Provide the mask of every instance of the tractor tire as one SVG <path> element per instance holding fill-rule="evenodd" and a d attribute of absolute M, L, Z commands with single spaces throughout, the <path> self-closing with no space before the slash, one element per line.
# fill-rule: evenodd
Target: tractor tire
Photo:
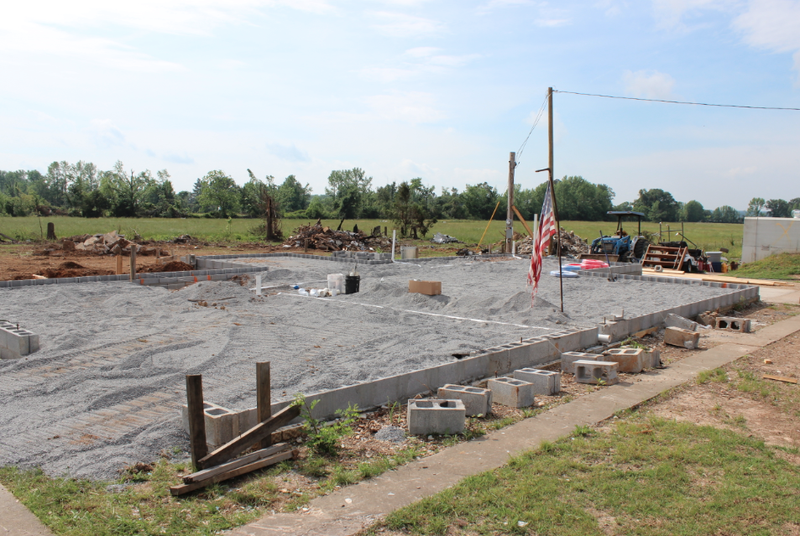
<path fill-rule="evenodd" d="M 633 256 L 636 258 L 641 260 L 647 250 L 647 249 L 650 244 L 646 239 L 640 238 L 635 244 L 633 250 Z"/>
<path fill-rule="evenodd" d="M 618 260 L 617 262 L 622 263 L 632 262 L 631 261 L 630 257 L 629 259 L 630 254 L 630 250 L 628 250 L 619 255 Z"/>

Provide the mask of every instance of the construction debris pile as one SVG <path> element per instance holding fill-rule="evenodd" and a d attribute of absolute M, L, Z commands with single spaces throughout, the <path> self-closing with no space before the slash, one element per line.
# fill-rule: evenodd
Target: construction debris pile
<path fill-rule="evenodd" d="M 131 248 L 135 248 L 137 255 L 145 256 L 162 255 L 166 256 L 170 254 L 168 251 L 135 243 L 114 231 L 104 234 L 88 235 L 78 235 L 63 239 L 60 245 L 54 244 L 41 251 L 37 251 L 36 255 L 60 255 L 66 253 L 93 255 L 117 255 L 130 256 Z"/>
<path fill-rule="evenodd" d="M 589 253 L 589 246 L 588 242 L 577 235 L 572 231 L 567 231 L 561 227 L 561 244 L 562 254 L 576 256 L 580 254 Z M 517 253 L 522 254 L 532 254 L 532 238 L 529 236 L 524 238 L 522 242 L 517 244 Z M 554 235 L 554 242 L 558 235 Z"/>
<path fill-rule="evenodd" d="M 317 224 L 298 227 L 293 235 L 288 238 L 283 244 L 284 247 L 310 248 L 325 251 L 356 250 L 360 251 L 375 250 L 379 248 L 386 249 L 391 248 L 391 240 L 384 237 L 380 231 L 380 227 L 376 227 L 371 235 L 367 235 L 359 230 L 352 231 L 334 230 L 329 227 Z"/>
<path fill-rule="evenodd" d="M 463 243 L 456 238 L 452 236 L 437 232 L 431 240 L 431 242 L 439 244 L 456 243 Z"/>

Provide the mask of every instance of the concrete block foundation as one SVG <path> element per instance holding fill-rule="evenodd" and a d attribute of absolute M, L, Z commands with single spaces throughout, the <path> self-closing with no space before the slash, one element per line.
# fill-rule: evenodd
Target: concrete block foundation
<path fill-rule="evenodd" d="M 566 373 L 575 374 L 574 363 L 579 360 L 593 360 L 597 358 L 597 354 L 586 353 L 584 352 L 571 351 L 569 352 L 565 352 L 561 354 L 561 369 L 562 373 Z"/>
<path fill-rule="evenodd" d="M 0 320 L 0 358 L 7 359 L 17 359 L 23 356 L 29 355 L 39 350 L 39 335 L 34 333 L 6 320 Z"/>
<path fill-rule="evenodd" d="M 408 401 L 407 417 L 410 435 L 426 435 L 430 434 L 447 435 L 462 433 L 465 427 L 466 410 L 462 400 L 413 399 L 412 399 Z"/>

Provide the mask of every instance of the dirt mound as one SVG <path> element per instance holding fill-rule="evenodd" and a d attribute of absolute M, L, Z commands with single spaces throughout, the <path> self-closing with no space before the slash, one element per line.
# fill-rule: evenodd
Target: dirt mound
<path fill-rule="evenodd" d="M 58 265 L 57 269 L 63 269 L 61 270 L 70 269 L 85 269 L 85 267 L 75 262 L 70 261 L 66 261 Z"/>
<path fill-rule="evenodd" d="M 99 270 L 89 269 L 81 267 L 77 268 L 63 268 L 60 266 L 56 268 L 47 268 L 38 273 L 37 275 L 42 275 L 49 279 L 56 278 L 61 278 L 80 277 L 98 275 L 112 275 L 116 272 L 109 270 Z M 77 264 L 68 262 L 62 264 Z"/>
<path fill-rule="evenodd" d="M 138 273 L 170 272 L 192 271 L 195 268 L 190 265 L 181 261 L 171 261 L 163 265 L 152 265 L 145 268 L 137 269 Z"/>

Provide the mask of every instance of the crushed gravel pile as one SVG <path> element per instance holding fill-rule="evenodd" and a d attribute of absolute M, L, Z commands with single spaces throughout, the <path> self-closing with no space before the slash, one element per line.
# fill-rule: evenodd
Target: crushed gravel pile
<path fill-rule="evenodd" d="M 361 293 L 327 298 L 304 297 L 290 287 L 324 288 L 328 274 L 348 272 L 353 266 L 319 260 L 276 258 L 253 264 L 253 274 L 262 272 L 265 296 L 256 297 L 249 284 L 203 281 L 177 291 L 125 283 L 95 283 L 0 289 L 1 316 L 41 335 L 41 350 L 23 359 L 0 361 L 0 465 L 40 466 L 49 474 L 112 479 L 124 465 L 155 459 L 162 449 L 188 449 L 188 438 L 180 423 L 179 408 L 185 401 L 185 374 L 203 374 L 205 400 L 233 409 L 255 407 L 255 362 L 270 361 L 274 401 L 384 377 L 452 361 L 454 353 L 463 354 L 568 327 L 589 327 L 614 314 L 637 315 L 726 292 L 708 287 L 654 284 L 583 277 L 564 281 L 565 315 L 559 311 L 558 279 L 547 275 L 556 263 L 546 259 L 540 290 L 533 309 L 526 284 L 527 260 L 492 262 L 468 259 L 422 263 L 360 266 Z M 433 297 L 407 293 L 409 279 L 442 281 L 442 295 Z"/>

